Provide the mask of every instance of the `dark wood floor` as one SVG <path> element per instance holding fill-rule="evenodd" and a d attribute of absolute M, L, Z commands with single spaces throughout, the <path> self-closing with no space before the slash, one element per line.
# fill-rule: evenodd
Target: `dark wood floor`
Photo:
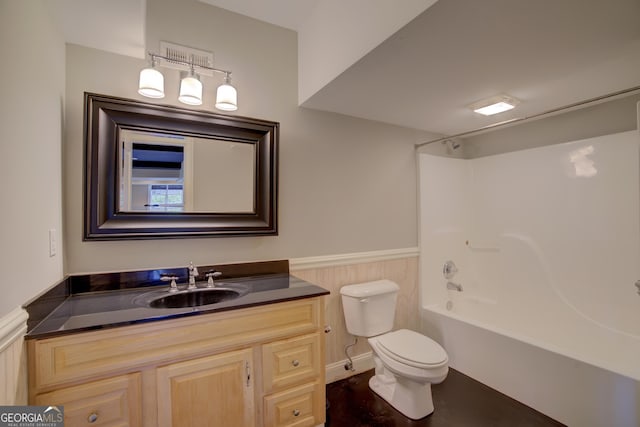
<path fill-rule="evenodd" d="M 562 426 L 562 424 L 450 368 L 447 378 L 443 383 L 431 386 L 435 410 L 431 415 L 416 421 L 406 418 L 368 388 L 368 380 L 373 374 L 373 370 L 327 385 L 328 407 L 326 427 L 402 426 L 421 427 L 425 426 L 436 427 L 455 427 L 459 426 L 470 427 L 529 427 Z"/>

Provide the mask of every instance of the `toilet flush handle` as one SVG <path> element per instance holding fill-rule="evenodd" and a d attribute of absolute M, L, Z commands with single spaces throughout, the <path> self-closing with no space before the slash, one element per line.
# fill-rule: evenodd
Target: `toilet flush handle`
<path fill-rule="evenodd" d="M 361 303 L 366 303 L 368 302 L 368 298 L 362 298 L 358 301 Z"/>

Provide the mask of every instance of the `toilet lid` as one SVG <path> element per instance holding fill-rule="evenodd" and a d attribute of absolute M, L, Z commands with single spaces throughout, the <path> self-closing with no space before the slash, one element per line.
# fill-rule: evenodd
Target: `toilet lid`
<path fill-rule="evenodd" d="M 445 351 L 438 343 L 427 337 L 411 330 L 402 329 L 382 335 L 377 340 L 381 348 L 390 357 L 411 366 L 422 367 L 431 367 L 445 363 L 449 360 Z"/>

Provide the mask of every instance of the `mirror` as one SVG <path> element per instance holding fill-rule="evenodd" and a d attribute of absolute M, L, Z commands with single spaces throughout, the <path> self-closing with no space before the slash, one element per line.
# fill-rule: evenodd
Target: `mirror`
<path fill-rule="evenodd" d="M 170 238 L 212 236 L 277 235 L 277 164 L 279 123 L 159 105 L 89 93 L 85 93 L 85 194 L 84 239 L 91 240 Z"/>
<path fill-rule="evenodd" d="M 124 130 L 120 134 L 119 148 L 122 160 L 118 165 L 120 184 L 118 198 L 119 212 L 147 212 L 151 213 L 172 212 L 212 212 L 216 213 L 233 212 L 249 213 L 254 211 L 255 148 L 254 144 L 181 135 L 168 135 L 156 132 Z"/>

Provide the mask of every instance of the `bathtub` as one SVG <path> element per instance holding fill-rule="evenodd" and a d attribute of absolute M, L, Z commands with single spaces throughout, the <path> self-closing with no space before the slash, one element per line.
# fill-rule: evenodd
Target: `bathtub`
<path fill-rule="evenodd" d="M 640 298 L 634 285 L 640 276 L 640 161 L 640 135 L 636 130 L 472 159 L 458 159 L 419 154 L 420 284 L 423 332 L 440 342 L 448 353 L 452 367 L 570 426 L 640 427 Z M 456 277 L 447 278 L 442 265 L 451 261 L 457 265 Z M 447 280 L 462 286 L 462 292 L 447 289 Z"/>
<path fill-rule="evenodd" d="M 585 427 L 593 426 L 640 427 L 640 339 L 594 323 L 572 310 L 558 310 L 554 307 L 538 310 L 526 305 L 501 304 L 489 298 L 452 291 L 446 303 L 422 306 L 423 332 L 440 343 L 448 353 L 451 367 L 567 425 Z M 554 328 L 548 327 L 550 321 Z"/>

